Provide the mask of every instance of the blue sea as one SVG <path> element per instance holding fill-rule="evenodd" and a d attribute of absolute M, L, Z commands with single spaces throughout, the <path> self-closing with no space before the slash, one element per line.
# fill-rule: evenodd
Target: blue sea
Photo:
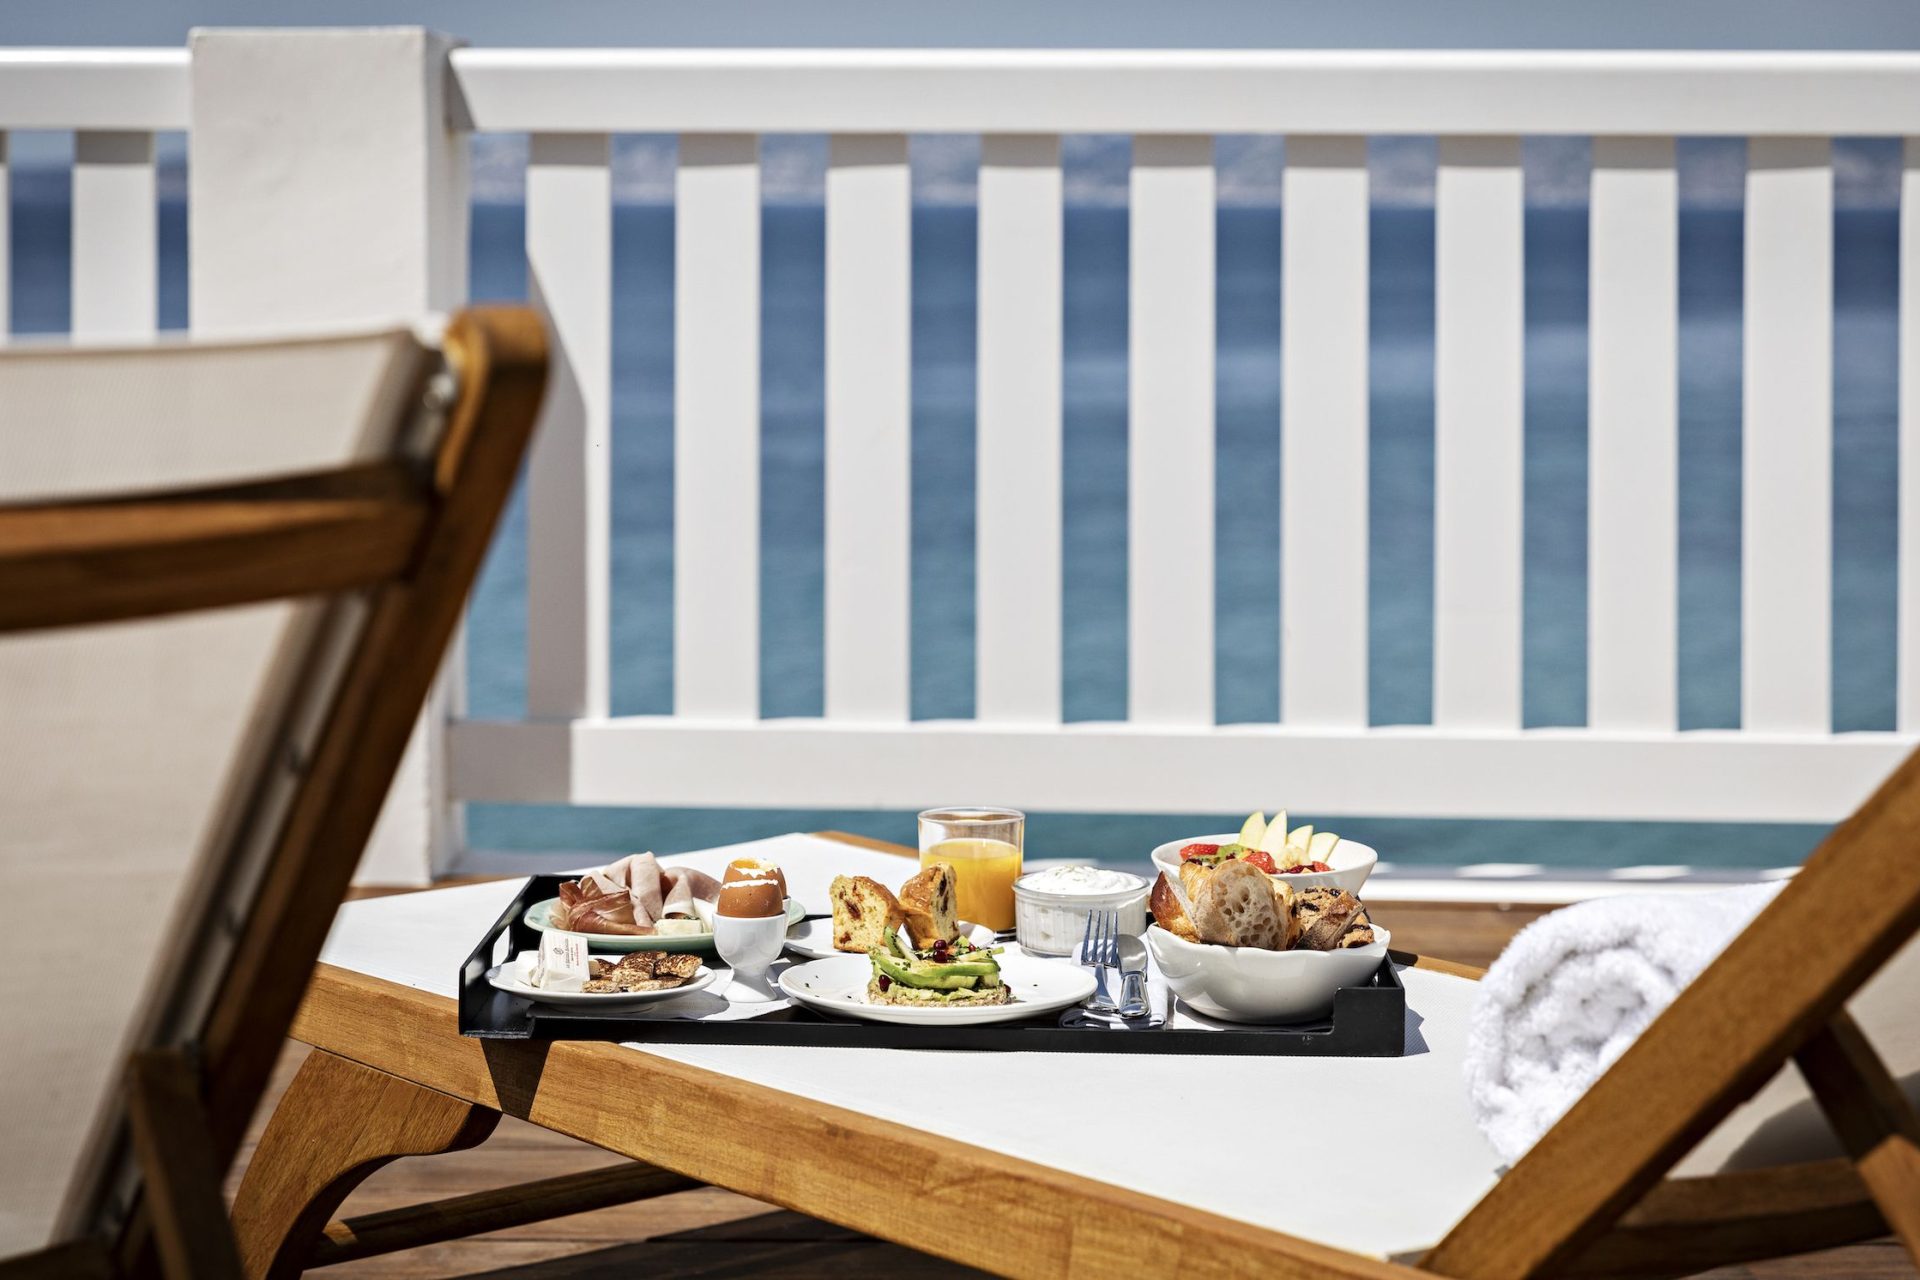
<path fill-rule="evenodd" d="M 1834 728 L 1891 729 L 1894 715 L 1897 214 L 1886 209 L 1842 209 L 1835 221 Z M 1375 724 L 1421 723 L 1431 719 L 1433 499 L 1433 220 L 1431 208 L 1377 207 L 1372 220 L 1371 712 Z M 1279 208 L 1236 205 L 1218 212 L 1217 719 L 1270 722 L 1278 716 Z M 1680 711 L 1683 727 L 1736 727 L 1739 699 L 1742 216 L 1736 208 L 1686 208 L 1680 220 Z M 1068 207 L 1065 230 L 1065 715 L 1075 721 L 1125 715 L 1127 215 L 1123 207 Z M 972 208 L 929 204 L 913 215 L 913 714 L 920 719 L 973 713 L 975 217 Z M 1583 208 L 1532 208 L 1527 214 L 1525 716 L 1528 725 L 1578 725 L 1585 719 L 1587 218 Z M 811 716 L 822 710 L 823 210 L 816 204 L 773 204 L 763 215 L 762 713 Z M 616 714 L 672 710 L 672 208 L 626 203 L 615 208 L 611 698 Z M 1369 842 L 1400 866 L 1502 861 L 1585 868 L 1671 862 L 1742 869 L 1793 865 L 1819 837 L 1820 827 L 1701 824 L 1421 821 L 1313 814 L 1316 823 Z M 468 813 L 473 848 L 564 851 L 690 848 L 787 830 L 831 826 L 911 842 L 911 813 L 601 809 L 481 805 Z M 470 615 L 470 712 L 479 717 L 515 717 L 524 710 L 525 509 L 517 497 L 485 568 Z M 15 332 L 59 332 L 67 326 L 67 210 L 63 186 L 17 191 L 12 221 Z M 1133 861 L 1162 839 L 1237 824 L 1243 815 L 1034 815 L 1028 856 Z M 474 206 L 471 283 L 475 299 L 525 298 L 524 210 L 515 203 Z M 169 199 L 161 205 L 161 321 L 174 328 L 185 320 L 185 210 Z M 929 778 L 928 804 L 952 800 Z"/>

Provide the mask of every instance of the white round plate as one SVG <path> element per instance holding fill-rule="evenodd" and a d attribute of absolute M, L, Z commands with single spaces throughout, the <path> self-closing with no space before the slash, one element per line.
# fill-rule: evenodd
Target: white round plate
<path fill-rule="evenodd" d="M 629 935 L 580 932 L 579 936 L 588 939 L 591 950 L 605 952 L 631 952 L 645 950 L 712 953 L 714 949 L 713 936 L 709 927 L 698 933 L 659 935 Z M 537 902 L 528 908 L 523 921 L 530 927 L 543 932 L 552 927 L 549 922 L 549 911 L 559 903 L 558 897 Z M 800 901 L 790 897 L 785 901 L 789 922 L 800 921 L 806 913 Z"/>
<path fill-rule="evenodd" d="M 903 1006 L 868 1003 L 865 990 L 872 974 L 871 962 L 863 955 L 841 954 L 788 967 L 779 978 L 784 993 L 796 1002 L 833 1016 L 900 1024 L 978 1025 L 1018 1020 L 1076 1005 L 1094 993 L 1094 975 L 1070 961 L 1032 958 L 1009 946 L 997 959 L 1014 1000 L 1006 1005 L 943 1007 Z"/>
<path fill-rule="evenodd" d="M 497 965 L 487 971 L 486 978 L 494 988 L 513 995 L 547 1004 L 586 1007 L 619 1008 L 673 998 L 701 990 L 709 986 L 717 976 L 714 970 L 701 965 L 693 978 L 677 987 L 641 992 L 572 993 L 552 992 L 528 986 L 503 971 L 505 966 Z"/>
<path fill-rule="evenodd" d="M 823 959 L 848 953 L 839 952 L 833 947 L 831 917 L 825 917 L 794 924 L 789 930 L 785 945 L 788 951 L 813 959 Z M 957 921 L 961 935 L 981 947 L 993 946 L 995 935 L 991 929 L 964 921 Z"/>

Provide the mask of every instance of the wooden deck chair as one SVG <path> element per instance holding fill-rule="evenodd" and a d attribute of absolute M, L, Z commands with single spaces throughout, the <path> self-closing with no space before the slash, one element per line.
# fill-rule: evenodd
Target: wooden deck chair
<path fill-rule="evenodd" d="M 1851 1243 L 1893 1232 L 1920 1265 L 1920 1122 L 1909 1097 L 1920 1081 L 1920 944 L 1908 946 L 1920 925 L 1920 757 L 1918 751 L 1822 843 L 1798 875 L 1527 1154 L 1520 1159 L 1418 1265 L 1443 1276 L 1488 1278 L 1604 1275 L 1677 1276 L 1727 1264 Z M 1716 1128 L 1790 1064 L 1798 1069 L 1840 1152 L 1834 1158 L 1772 1163 L 1804 1146 L 1808 1107 L 1793 1105 L 1791 1079 L 1777 1079 L 1731 1135 Z M 1856 1009 L 1907 1077 L 1902 1087 L 1848 1010 L 1849 1001 L 1899 953 Z M 1709 1175 L 1662 1178 L 1710 1135 L 1719 1143 Z"/>
<path fill-rule="evenodd" d="M 0 1257 L 0 1275 L 239 1275 L 221 1187 L 280 1049 L 329 925 L 373 828 L 526 449 L 546 377 L 546 341 L 538 317 L 522 308 L 463 311 L 432 341 L 405 327 L 290 341 L 168 342 L 110 348 L 20 347 L 0 352 L 0 868 L 13 962 L 0 989 Z"/>

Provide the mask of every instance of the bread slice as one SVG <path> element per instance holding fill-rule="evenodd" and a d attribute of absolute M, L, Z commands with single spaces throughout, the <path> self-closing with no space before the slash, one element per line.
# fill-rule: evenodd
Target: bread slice
<path fill-rule="evenodd" d="M 1282 949 L 1293 949 L 1298 942 L 1300 934 L 1300 921 L 1295 910 L 1296 894 L 1294 888 L 1280 876 L 1268 876 L 1269 884 L 1273 894 L 1276 910 L 1279 914 L 1283 932 Z"/>
<path fill-rule="evenodd" d="M 886 928 L 890 925 L 898 926 L 904 922 L 904 913 L 893 893 L 877 881 L 865 876 L 836 876 L 830 887 L 833 941 L 836 951 L 865 953 L 872 948 L 884 945 Z"/>
<path fill-rule="evenodd" d="M 1284 948 L 1288 934 L 1268 875 L 1250 863 L 1234 859 L 1211 873 L 1193 896 L 1192 922 L 1202 942 L 1279 951 Z"/>
<path fill-rule="evenodd" d="M 1213 868 L 1198 862 L 1184 862 L 1179 867 L 1179 881 L 1177 886 L 1173 886 L 1190 911 L 1193 905 L 1197 900 L 1202 888 L 1213 874 Z"/>
<path fill-rule="evenodd" d="M 1161 928 L 1186 941 L 1199 942 L 1198 935 L 1174 885 L 1163 870 L 1158 876 L 1151 891 L 1149 905 L 1155 921 Z"/>
<path fill-rule="evenodd" d="M 936 862 L 927 866 L 903 885 L 897 897 L 912 944 L 924 950 L 940 940 L 957 941 L 956 906 L 957 891 L 955 871 L 949 863 Z"/>

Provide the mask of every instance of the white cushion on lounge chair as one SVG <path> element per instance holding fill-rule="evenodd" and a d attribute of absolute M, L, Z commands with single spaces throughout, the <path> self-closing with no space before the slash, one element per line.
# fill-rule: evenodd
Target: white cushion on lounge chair
<path fill-rule="evenodd" d="M 1041 1164 L 1348 1250 L 1384 1257 L 1415 1253 L 1440 1240 L 1504 1171 L 1470 1116 L 1461 1075 L 1473 983 L 1423 970 L 1403 970 L 1410 1010 L 1409 1056 L 1399 1059 L 1020 1053 L 996 1055 L 989 1068 L 993 1106 L 951 1107 L 925 1087 L 927 1059 L 913 1051 L 661 1044 L 637 1049 Z M 459 966 L 521 885 L 511 880 L 347 904 L 321 957 L 324 962 L 452 998 Z M 1791 1071 L 1728 1119 L 1682 1171 L 1698 1173 L 1833 1153 L 1832 1142 Z M 894 884 L 911 868 L 899 858 L 801 834 L 673 858 L 716 871 L 744 850 L 782 863 L 794 896 L 810 909 L 822 908 L 832 874 L 866 874 Z M 1920 1063 L 1920 1020 L 1893 1016 L 1911 1006 L 1920 956 L 1917 943 L 1853 1005 L 1891 1061 Z M 1144 1137 L 1149 1124 L 1171 1124 L 1185 1142 L 1156 1142 Z M 1326 1153 L 1326 1159 L 1299 1159 L 1303 1141 Z M 1249 1111 L 1266 1119 L 1249 1127 Z"/>
<path fill-rule="evenodd" d="M 71 1194 L 111 1157 L 104 1144 L 126 1053 L 191 978 L 200 958 L 178 947 L 175 922 L 202 888 L 195 881 L 215 823 L 230 818 L 229 781 L 248 774 L 266 743 L 248 735 L 280 701 L 318 607 L 274 604 L 158 620 L 0 638 L 0 897 L 11 913 L 17 963 L 0 982 L 0 1130 L 8 1145 L 0 1166 L 0 1257 L 66 1237 L 81 1206 Z M 0 440 L 0 502 L 34 501 L 264 478 L 391 453 L 404 397 L 417 385 L 422 355 L 410 329 L 388 329 L 304 340 L 198 343 L 174 341 L 112 347 L 20 346 L 0 351 L 0 404 L 7 408 Z"/>
<path fill-rule="evenodd" d="M 915 1051 L 741 1046 L 653 1046 L 648 1052 L 1095 1179 L 1349 1249 L 1385 1256 L 1432 1243 L 1482 1195 L 1497 1177 L 1496 1160 L 1468 1115 L 1460 1074 L 1471 982 L 1425 971 L 1407 970 L 1413 1054 L 1397 1059 L 1026 1053 L 999 1054 L 983 1068 L 992 1106 L 955 1106 L 926 1086 L 929 1057 Z M 342 909 L 322 961 L 449 997 L 455 993 L 457 968 L 520 886 L 511 880 L 352 903 Z M 783 864 L 792 894 L 811 910 L 824 909 L 833 873 L 864 874 L 897 884 L 913 865 L 895 856 L 800 835 L 744 846 Z M 694 864 L 716 869 L 735 854 L 723 850 L 688 856 Z M 1185 1141 L 1156 1143 L 1145 1137 L 1150 1123 L 1187 1135 Z"/>

